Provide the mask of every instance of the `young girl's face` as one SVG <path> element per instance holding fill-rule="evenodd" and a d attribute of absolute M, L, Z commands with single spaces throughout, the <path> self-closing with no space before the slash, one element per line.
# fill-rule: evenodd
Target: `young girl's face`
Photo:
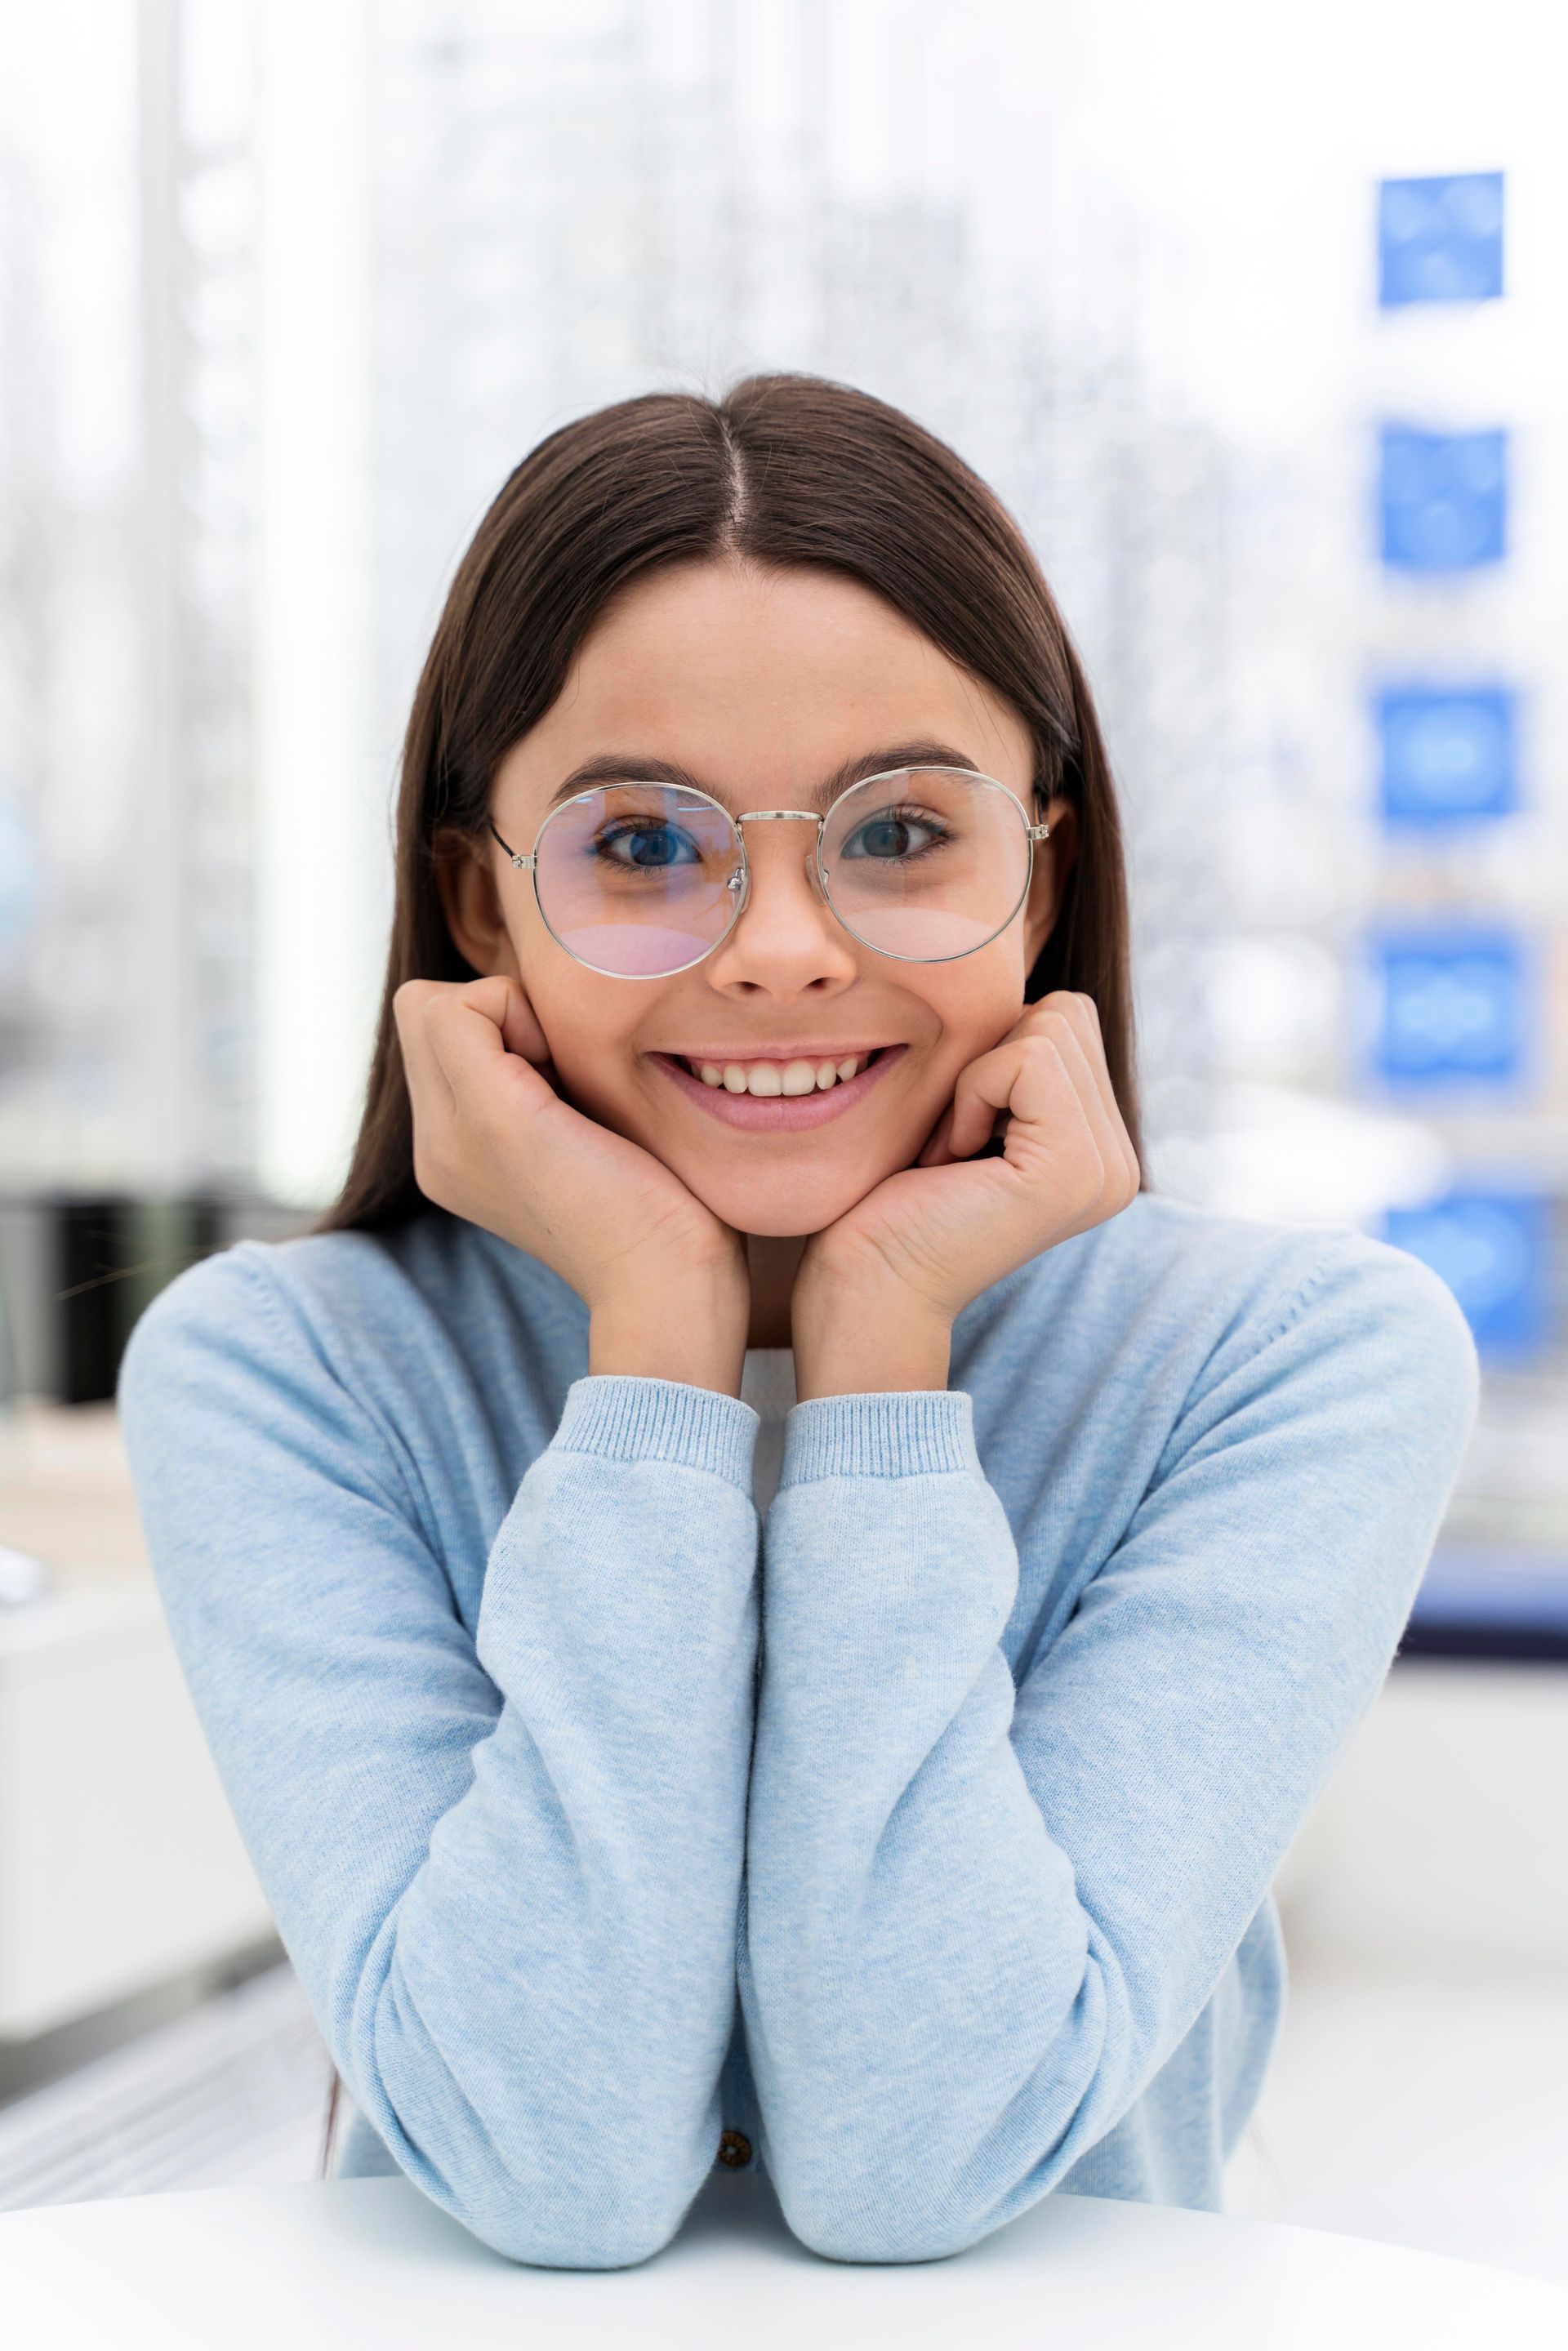
<path fill-rule="evenodd" d="M 812 884 L 813 827 L 797 821 L 747 824 L 750 899 L 727 936 L 699 963 L 664 980 L 602 976 L 572 958 L 543 925 L 528 872 L 512 867 L 495 840 L 454 885 L 457 942 L 476 969 L 517 978 L 541 1023 L 559 1087 L 580 1110 L 653 1152 L 716 1215 L 740 1232 L 784 1237 L 821 1231 L 892 1172 L 910 1166 L 949 1102 L 961 1068 L 1003 1038 L 1022 1012 L 1025 977 L 1051 928 L 1071 851 L 1071 809 L 1055 803 L 1024 908 L 990 944 L 955 960 L 925 965 L 886 957 L 846 932 Z M 530 850 L 556 790 L 585 761 L 614 755 L 634 777 L 654 761 L 674 763 L 729 810 L 809 807 L 810 789 L 853 760 L 888 768 L 919 758 L 969 764 L 1009 786 L 1033 817 L 1031 738 L 1019 713 L 862 585 L 814 567 L 768 572 L 737 563 L 705 562 L 660 570 L 624 591 L 598 618 L 552 706 L 499 763 L 490 805 L 496 829 L 515 850 Z M 837 1061 L 880 1050 L 865 1079 L 804 1096 L 757 1097 L 706 1086 L 683 1065 Z"/>

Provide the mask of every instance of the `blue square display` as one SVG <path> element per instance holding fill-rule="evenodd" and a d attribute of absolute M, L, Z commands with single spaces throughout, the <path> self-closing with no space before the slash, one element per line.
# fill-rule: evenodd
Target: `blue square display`
<path fill-rule="evenodd" d="M 1387 423 L 1380 431 L 1379 509 L 1381 560 L 1391 569 L 1424 573 L 1461 571 L 1502 559 L 1506 552 L 1508 436 L 1503 428 L 1446 434 Z"/>
<path fill-rule="evenodd" d="M 1385 1238 L 1424 1261 L 1448 1284 L 1469 1321 L 1479 1352 L 1488 1359 L 1518 1358 L 1540 1353 L 1551 1343 L 1552 1320 L 1552 1204 L 1548 1196 L 1522 1193 L 1458 1190 L 1419 1208 L 1389 1210 L 1385 1220 Z"/>
<path fill-rule="evenodd" d="M 1400 827 L 1432 827 L 1510 814 L 1517 806 L 1515 695 L 1503 687 L 1457 688 L 1410 685 L 1378 689 L 1373 704 L 1380 749 L 1380 806 L 1385 823 Z"/>
<path fill-rule="evenodd" d="M 1378 194 L 1379 306 L 1385 308 L 1422 303 L 1467 302 L 1500 298 L 1503 291 L 1503 173 L 1483 172 L 1380 182 Z"/>
<path fill-rule="evenodd" d="M 1525 1076 L 1529 1052 L 1526 958 L 1522 941 L 1506 931 L 1458 925 L 1385 935 L 1372 943 L 1377 1004 L 1374 1054 L 1377 1073 L 1388 1085 L 1406 1090 L 1443 1090 L 1465 1086 L 1517 1087 Z"/>

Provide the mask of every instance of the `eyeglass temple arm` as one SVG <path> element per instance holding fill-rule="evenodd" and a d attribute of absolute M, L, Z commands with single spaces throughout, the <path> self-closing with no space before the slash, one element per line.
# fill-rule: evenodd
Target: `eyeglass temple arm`
<path fill-rule="evenodd" d="M 512 850 L 500 834 L 491 820 L 486 817 L 486 822 L 489 830 L 504 851 L 514 866 L 520 869 L 532 869 L 535 863 L 534 852 L 519 853 Z"/>

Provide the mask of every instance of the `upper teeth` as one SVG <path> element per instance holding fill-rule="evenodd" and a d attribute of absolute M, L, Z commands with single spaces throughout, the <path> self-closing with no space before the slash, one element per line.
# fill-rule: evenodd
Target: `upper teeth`
<path fill-rule="evenodd" d="M 802 1095 L 815 1090 L 828 1090 L 840 1081 L 852 1077 L 871 1061 L 870 1052 L 834 1061 L 811 1061 L 801 1058 L 782 1063 L 773 1061 L 714 1062 L 706 1061 L 690 1063 L 706 1085 L 715 1088 L 722 1086 L 733 1093 L 746 1092 L 757 1096 Z"/>

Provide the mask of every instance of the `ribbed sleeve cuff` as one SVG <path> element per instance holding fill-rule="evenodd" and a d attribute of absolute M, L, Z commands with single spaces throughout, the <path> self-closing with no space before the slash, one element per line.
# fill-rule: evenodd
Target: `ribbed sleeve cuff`
<path fill-rule="evenodd" d="M 712 1471 L 750 1493 L 759 1415 L 740 1399 L 694 1384 L 631 1374 L 589 1374 L 571 1383 L 553 1443 L 555 1448 L 628 1461 L 652 1460 Z"/>
<path fill-rule="evenodd" d="M 915 1390 L 849 1395 L 813 1399 L 794 1406 L 787 1417 L 779 1487 L 844 1476 L 889 1478 L 956 1471 L 982 1473 L 974 1440 L 972 1398 L 967 1391 Z"/>

